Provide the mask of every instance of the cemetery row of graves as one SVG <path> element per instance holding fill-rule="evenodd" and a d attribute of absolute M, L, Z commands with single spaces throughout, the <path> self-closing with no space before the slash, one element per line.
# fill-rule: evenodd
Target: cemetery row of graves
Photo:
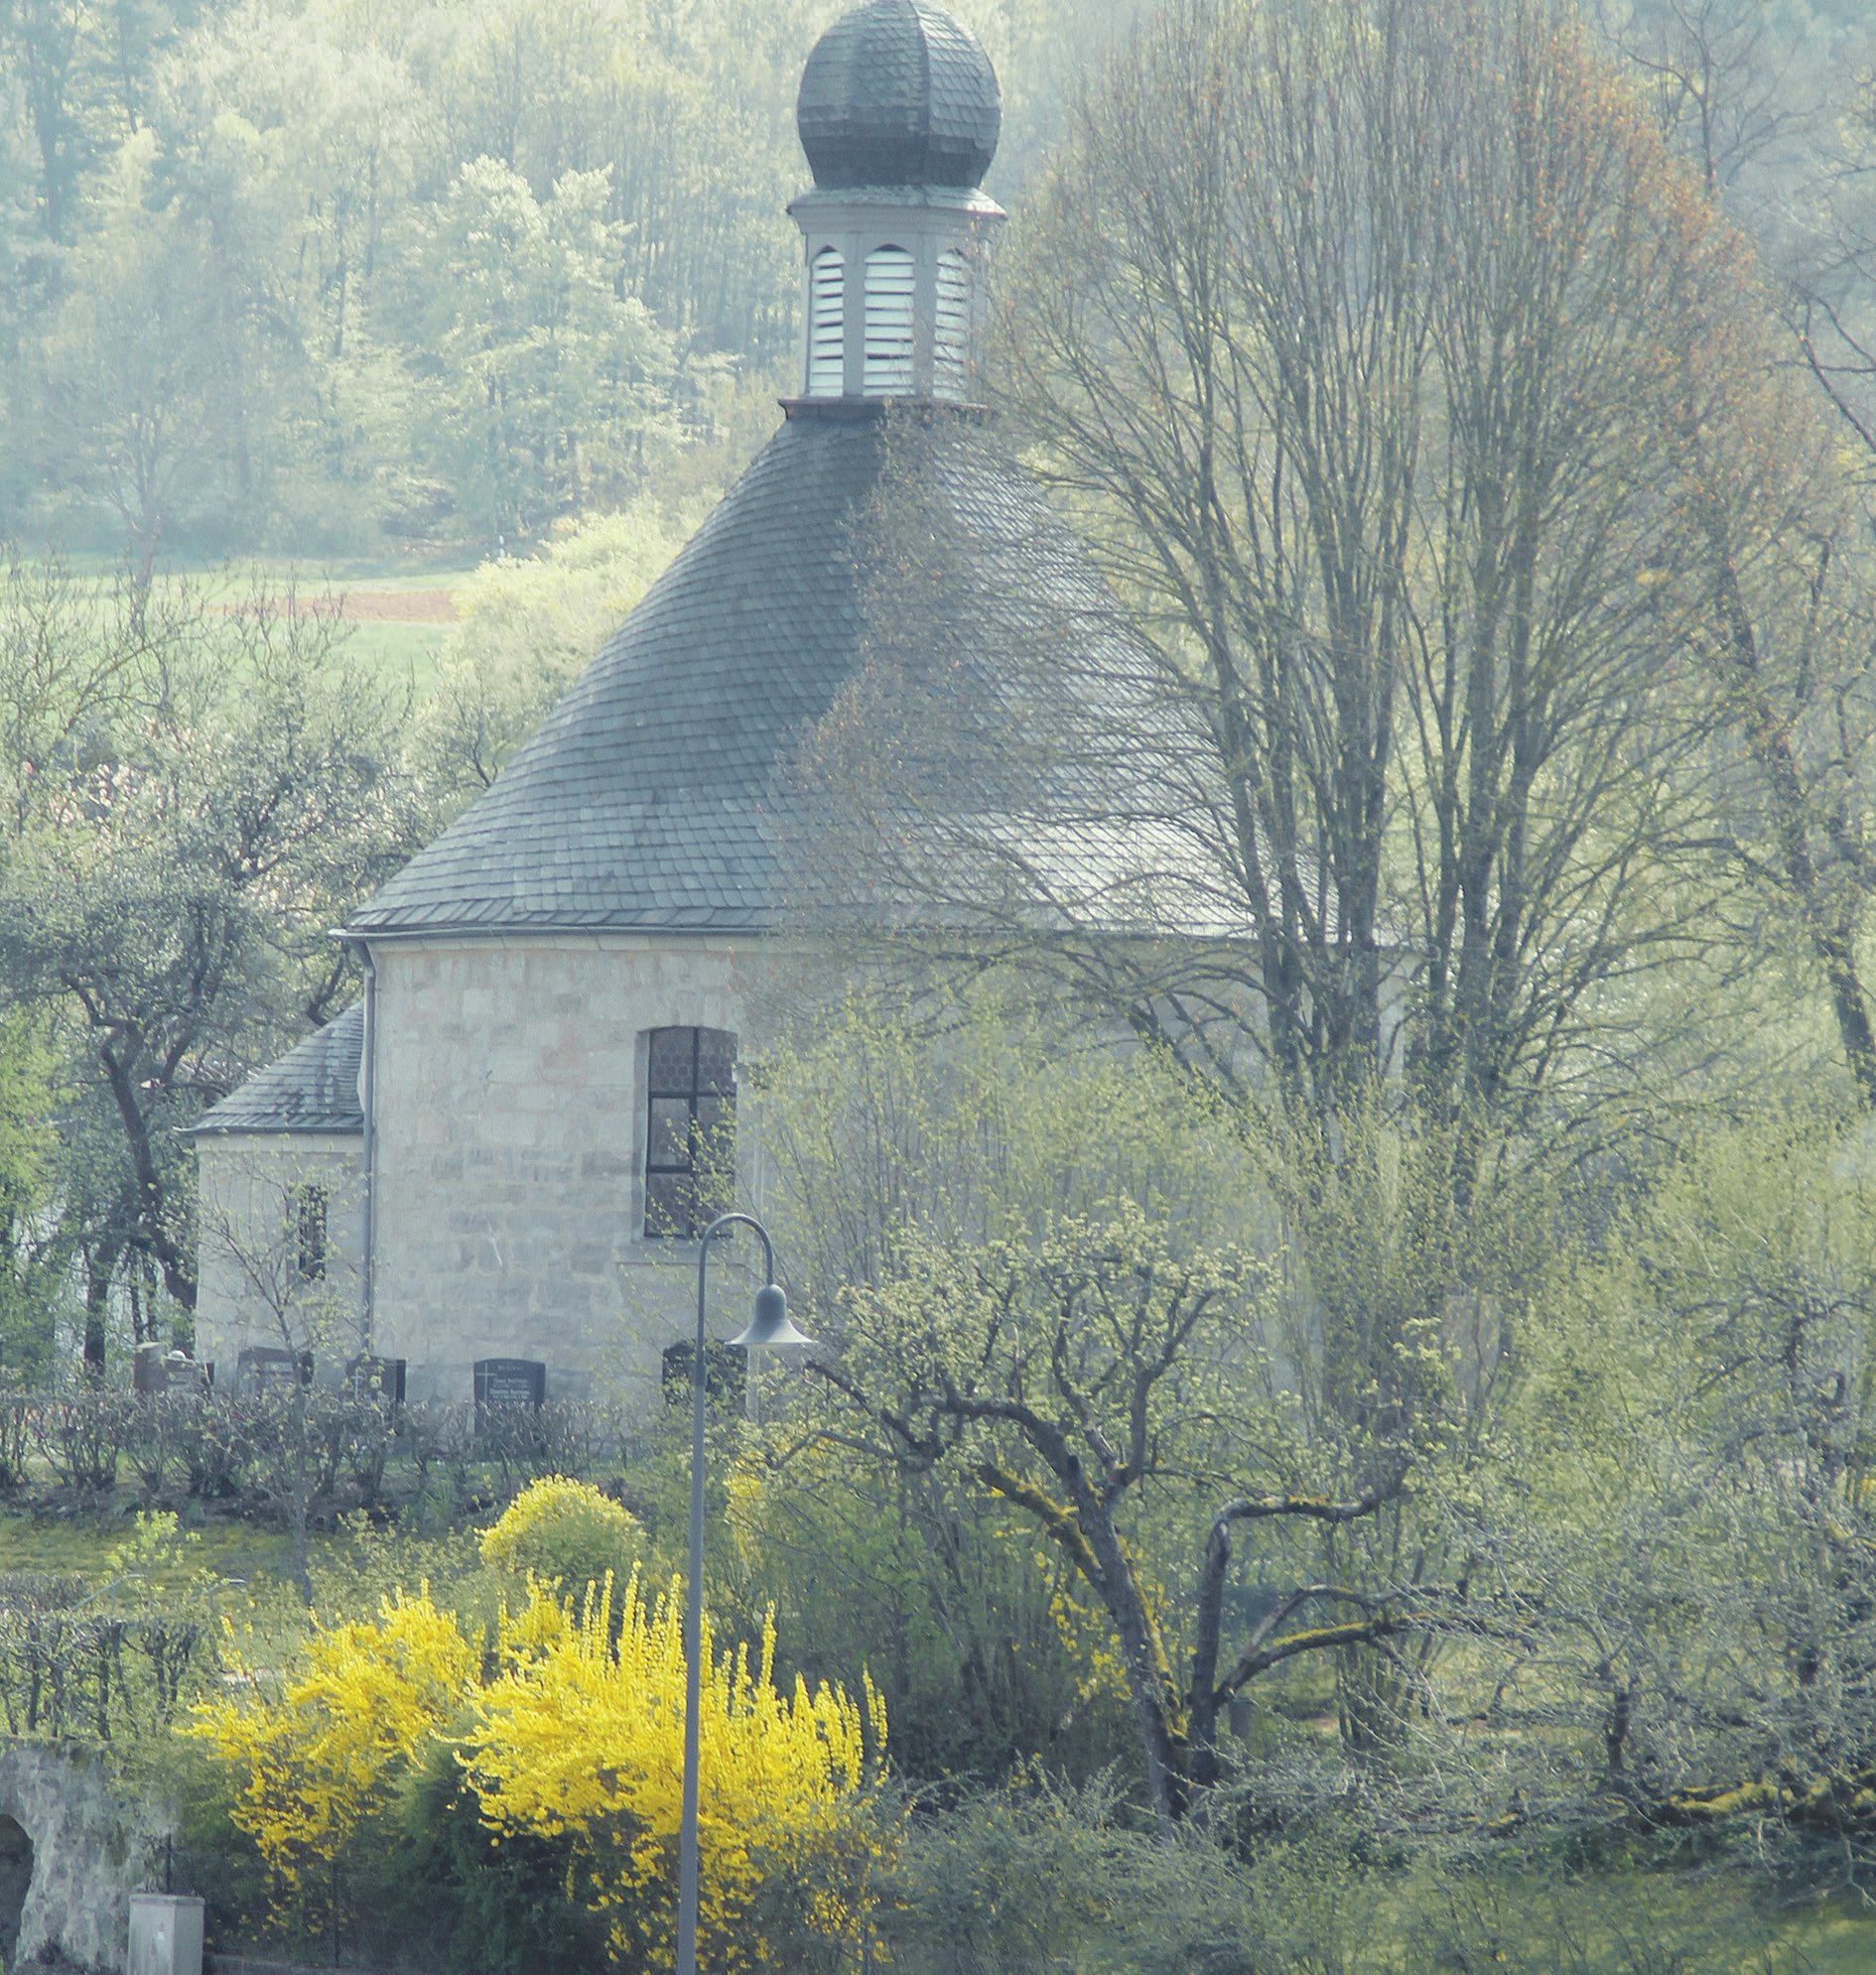
<path fill-rule="evenodd" d="M 119 1501 L 148 1511 L 188 1507 L 267 1517 L 303 1499 L 316 1517 L 396 1512 L 436 1490 L 460 1509 L 547 1474 L 584 1478 L 617 1471 L 643 1435 L 629 1407 L 601 1399 L 520 1399 L 505 1393 L 460 1402 L 408 1402 L 361 1380 L 343 1385 L 250 1376 L 232 1392 L 177 1382 L 160 1391 L 123 1391 L 85 1384 L 42 1391 L 0 1390 L 0 1484 L 15 1507 L 58 1499 L 97 1511 Z"/>

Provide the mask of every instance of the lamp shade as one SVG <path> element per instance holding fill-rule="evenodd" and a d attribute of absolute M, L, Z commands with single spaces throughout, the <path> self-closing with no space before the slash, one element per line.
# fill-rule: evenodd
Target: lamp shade
<path fill-rule="evenodd" d="M 744 1332 L 731 1341 L 733 1346 L 750 1350 L 812 1345 L 814 1341 L 799 1331 L 788 1316 L 785 1295 L 779 1284 L 771 1282 L 756 1293 L 754 1320 Z"/>

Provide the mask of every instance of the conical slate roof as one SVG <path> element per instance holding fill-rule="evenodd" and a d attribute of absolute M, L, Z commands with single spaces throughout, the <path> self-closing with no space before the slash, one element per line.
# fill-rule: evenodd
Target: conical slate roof
<path fill-rule="evenodd" d="M 871 492 L 884 457 L 882 422 L 871 408 L 797 409 L 491 789 L 353 916 L 347 931 L 372 937 L 437 930 L 620 930 L 762 931 L 774 923 L 777 851 L 765 804 L 772 768 L 795 729 L 823 715 L 860 662 L 857 583 L 849 519 Z"/>
<path fill-rule="evenodd" d="M 782 907 L 948 924 L 970 888 L 968 859 L 990 860 L 980 883 L 997 885 L 1004 839 L 1057 890 L 1084 895 L 1097 922 L 1133 927 L 1139 915 L 1124 893 L 1183 894 L 1172 915 L 1189 930 L 1213 925 L 1219 908 L 1192 892 L 1193 852 L 1153 839 L 1171 796 L 1139 763 L 1190 759 L 1183 715 L 1167 713 L 1115 599 L 1035 485 L 969 414 L 902 412 L 903 430 L 881 406 L 800 405 L 491 789 L 359 911 L 345 930 L 372 939 L 431 933 L 694 932 L 748 935 L 775 930 Z M 872 776 L 866 759 L 836 788 L 801 773 L 800 741 L 867 666 L 860 559 L 879 547 L 864 530 L 890 445 L 929 508 L 917 525 L 951 544 L 902 592 L 866 597 L 876 637 L 918 657 L 922 728 L 901 737 L 922 823 L 906 827 L 956 867 L 961 892 L 914 881 L 894 895 L 841 821 Z M 839 755 L 857 701 L 817 754 Z M 1035 684 L 1012 700 L 1004 683 L 1019 671 Z M 976 820 L 963 835 L 939 827 L 942 816 Z M 889 653 L 882 690 L 899 694 Z"/>
<path fill-rule="evenodd" d="M 363 1123 L 358 1088 L 363 1029 L 363 1001 L 358 1001 L 215 1105 L 190 1130 L 201 1135 L 265 1132 L 302 1132 L 362 1133 Z"/>

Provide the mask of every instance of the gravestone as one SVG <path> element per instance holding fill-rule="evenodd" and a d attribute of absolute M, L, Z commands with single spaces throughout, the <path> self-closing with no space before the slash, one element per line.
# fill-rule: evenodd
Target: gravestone
<path fill-rule="evenodd" d="M 300 1384 L 309 1385 L 313 1382 L 314 1365 L 312 1352 L 295 1352 L 273 1347 L 245 1347 L 238 1354 L 235 1381 L 235 1396 L 267 1396 L 277 1392 L 290 1392 L 296 1376 Z"/>
<path fill-rule="evenodd" d="M 473 1366 L 473 1398 L 477 1409 L 510 1406 L 541 1406 L 545 1397 L 546 1366 L 541 1362 L 503 1358 L 476 1361 Z"/>
<path fill-rule="evenodd" d="M 401 1358 L 394 1359 L 366 1356 L 355 1361 L 350 1369 L 350 1378 L 354 1396 L 359 1399 L 375 1398 L 382 1403 L 402 1405 L 406 1397 L 406 1361 Z"/>
<path fill-rule="evenodd" d="M 164 1349 L 160 1343 L 150 1342 L 136 1346 L 133 1359 L 133 1390 L 139 1396 L 151 1396 L 163 1393 L 169 1386 L 169 1370 Z"/>
<path fill-rule="evenodd" d="M 203 1392 L 212 1384 L 212 1365 L 200 1364 L 179 1348 L 171 1350 L 164 1362 L 169 1389 L 190 1392 Z"/>

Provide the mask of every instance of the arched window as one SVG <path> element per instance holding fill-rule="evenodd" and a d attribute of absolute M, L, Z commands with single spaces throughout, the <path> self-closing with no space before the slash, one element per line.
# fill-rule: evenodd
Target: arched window
<path fill-rule="evenodd" d="M 902 248 L 886 244 L 867 256 L 864 391 L 869 396 L 904 395 L 912 390 L 915 262 L 912 255 Z"/>
<path fill-rule="evenodd" d="M 844 391 L 844 260 L 840 252 L 831 246 L 823 248 L 811 263 L 807 392 L 808 397 L 839 397 Z"/>
<path fill-rule="evenodd" d="M 963 251 L 953 248 L 939 254 L 936 269 L 936 307 L 933 354 L 933 393 L 936 398 L 957 401 L 966 396 L 971 290 L 969 265 Z"/>
<path fill-rule="evenodd" d="M 650 1031 L 648 1039 L 648 1102 L 644 1233 L 647 1238 L 695 1239 L 715 1215 L 733 1206 L 736 1036 L 729 1032 L 678 1026 Z"/>

